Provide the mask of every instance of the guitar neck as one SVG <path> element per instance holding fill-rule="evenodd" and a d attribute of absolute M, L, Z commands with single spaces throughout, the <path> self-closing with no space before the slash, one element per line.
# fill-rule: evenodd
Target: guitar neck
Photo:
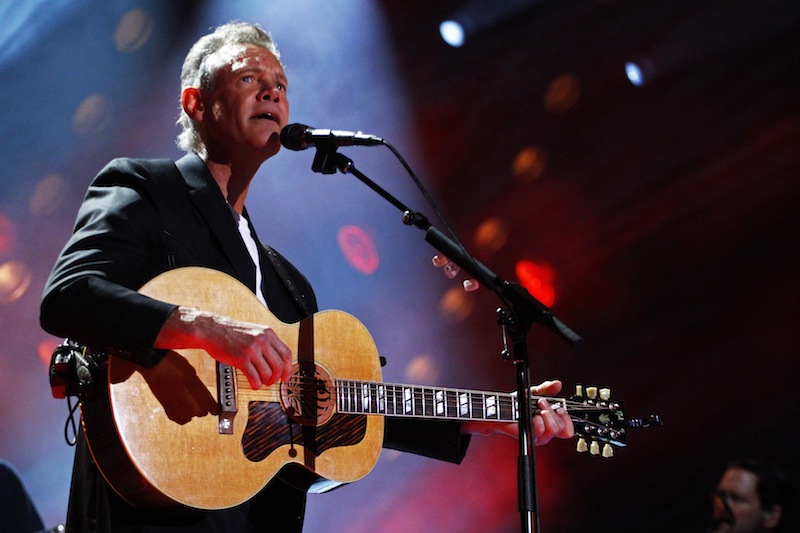
<path fill-rule="evenodd" d="M 518 403 L 516 394 L 433 387 L 425 387 L 342 379 L 336 379 L 336 399 L 338 412 L 350 414 L 368 414 L 401 417 L 509 422 L 518 420 Z"/>

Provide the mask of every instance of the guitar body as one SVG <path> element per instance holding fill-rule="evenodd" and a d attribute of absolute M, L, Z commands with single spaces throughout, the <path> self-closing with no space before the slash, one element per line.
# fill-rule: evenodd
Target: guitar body
<path fill-rule="evenodd" d="M 154 368 L 144 368 L 112 355 L 97 358 L 105 372 L 104 386 L 81 396 L 82 424 L 89 448 L 102 475 L 117 493 L 133 505 L 145 509 L 216 510 L 229 508 L 248 501 L 276 476 L 303 490 L 321 492 L 362 478 L 376 465 L 383 443 L 384 416 L 501 422 L 517 421 L 519 410 L 517 394 L 382 383 L 379 357 L 371 335 L 357 319 L 342 311 L 323 311 L 292 325 L 277 320 L 244 285 L 228 275 L 202 267 L 184 267 L 163 273 L 146 284 L 139 292 L 155 299 L 217 313 L 247 322 L 269 325 L 293 351 L 294 367 L 289 381 L 252 391 L 246 378 L 232 367 L 220 364 L 201 349 L 171 351 Z M 657 414 L 647 419 L 626 419 L 622 402 L 610 399 L 610 389 L 580 388 L 571 399 L 548 398 L 568 410 L 579 436 L 578 450 L 605 457 L 613 455 L 612 446 L 624 447 L 628 428 L 644 428 L 662 424 Z"/>
<path fill-rule="evenodd" d="M 147 369 L 111 355 L 107 362 L 107 393 L 81 402 L 83 426 L 91 452 L 103 476 L 120 495 L 134 505 L 147 508 L 179 507 L 203 510 L 226 509 L 251 499 L 276 475 L 306 490 L 324 490 L 362 478 L 375 466 L 383 443 L 383 420 L 382 416 L 340 414 L 319 394 L 309 400 L 293 394 L 291 384 L 275 385 L 254 392 L 245 378 L 229 366 L 232 381 L 219 383 L 217 362 L 203 350 L 172 350 L 156 367 Z M 269 325 L 294 352 L 298 390 L 310 375 L 324 370 L 333 378 L 341 376 L 356 380 L 381 381 L 381 371 L 376 347 L 367 329 L 351 315 L 338 311 L 323 311 L 297 324 L 285 324 L 275 318 L 243 284 L 222 273 L 197 266 L 170 270 L 147 283 L 139 292 L 160 300 L 213 312 L 244 321 Z M 227 433 L 222 431 L 220 395 L 224 398 L 231 382 L 236 389 L 232 395 L 235 413 L 228 413 Z"/>

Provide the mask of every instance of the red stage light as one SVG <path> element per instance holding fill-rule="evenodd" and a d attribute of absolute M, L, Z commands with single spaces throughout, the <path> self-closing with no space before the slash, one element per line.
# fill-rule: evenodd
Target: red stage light
<path fill-rule="evenodd" d="M 535 298 L 547 306 L 551 306 L 555 301 L 556 297 L 555 282 L 556 274 L 554 269 L 548 265 L 530 260 L 520 260 L 516 266 L 516 274 L 519 281 Z"/>
<path fill-rule="evenodd" d="M 0 215 L 0 255 L 10 251 L 13 247 L 14 241 L 14 227 L 11 221 L 2 215 Z"/>
<path fill-rule="evenodd" d="M 379 265 L 379 259 L 376 246 L 371 236 L 363 229 L 357 226 L 351 225 L 342 227 L 338 232 L 337 242 L 344 257 L 349 264 L 360 273 L 367 275 L 373 274 L 377 269 Z"/>

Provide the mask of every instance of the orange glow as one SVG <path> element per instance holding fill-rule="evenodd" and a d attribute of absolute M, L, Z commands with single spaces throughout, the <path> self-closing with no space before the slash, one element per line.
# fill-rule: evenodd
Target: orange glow
<path fill-rule="evenodd" d="M 406 376 L 410 382 L 417 383 L 435 383 L 439 374 L 437 366 L 433 358 L 426 354 L 419 354 L 410 360 L 406 368 Z"/>
<path fill-rule="evenodd" d="M 508 232 L 505 224 L 500 218 L 489 218 L 482 222 L 475 231 L 474 236 L 474 241 L 477 248 L 481 251 L 490 254 L 495 252 L 501 248 L 505 243 L 508 237 Z"/>
<path fill-rule="evenodd" d="M 556 298 L 555 283 L 556 274 L 553 268 L 548 265 L 528 260 L 520 260 L 516 266 L 516 274 L 519 281 L 534 297 L 545 305 L 550 306 L 554 303 Z"/>
<path fill-rule="evenodd" d="M 527 182 L 532 181 L 539 177 L 544 171 L 547 165 L 549 158 L 547 153 L 544 148 L 537 146 L 529 146 L 522 149 L 516 156 L 512 166 L 512 173 L 515 179 L 520 182 Z"/>
<path fill-rule="evenodd" d="M 365 230 L 357 226 L 351 225 L 342 227 L 338 232 L 337 242 L 342 253 L 346 261 L 356 270 L 365 275 L 371 275 L 376 271 L 379 265 L 379 256 L 373 239 Z"/>
<path fill-rule="evenodd" d="M 543 97 L 545 108 L 552 113 L 562 113 L 567 111 L 573 107 L 579 100 L 581 93 L 580 85 L 577 79 L 573 76 L 569 74 L 563 74 L 553 79 L 549 85 Z"/>
<path fill-rule="evenodd" d="M 473 305 L 473 300 L 468 297 L 461 285 L 458 285 L 447 290 L 439 302 L 439 310 L 445 317 L 455 322 L 463 321 L 471 312 Z"/>

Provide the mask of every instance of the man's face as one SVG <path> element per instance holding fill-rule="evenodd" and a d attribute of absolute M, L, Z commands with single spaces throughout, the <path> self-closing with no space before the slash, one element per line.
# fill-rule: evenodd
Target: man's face
<path fill-rule="evenodd" d="M 736 468 L 729 468 L 723 475 L 718 485 L 713 504 L 714 508 L 715 533 L 754 533 L 768 531 L 764 526 L 766 518 L 757 491 L 758 478 L 754 473 Z M 722 500 L 727 500 L 727 509 Z"/>
<path fill-rule="evenodd" d="M 265 159 L 275 154 L 280 148 L 280 131 L 288 122 L 289 104 L 287 98 L 287 79 L 279 60 L 268 50 L 255 46 L 236 45 L 224 48 L 217 53 L 228 60 L 217 70 L 211 90 L 201 91 L 204 109 L 203 120 L 204 139 L 210 156 L 228 159 L 238 154 L 257 155 Z"/>

